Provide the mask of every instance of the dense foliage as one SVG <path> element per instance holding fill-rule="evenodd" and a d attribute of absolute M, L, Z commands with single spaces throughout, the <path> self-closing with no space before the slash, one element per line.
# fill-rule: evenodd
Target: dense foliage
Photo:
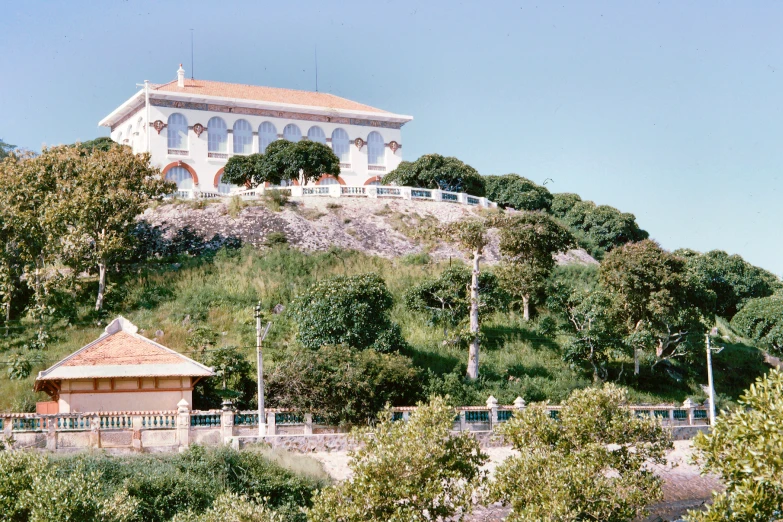
<path fill-rule="evenodd" d="M 530 180 L 515 174 L 507 174 L 499 176 L 494 175 L 484 176 L 486 188 L 486 197 L 503 208 L 511 208 L 522 211 L 534 211 L 538 210 L 549 211 L 553 200 L 553 195 L 544 187 L 536 184 Z"/>
<path fill-rule="evenodd" d="M 693 276 L 706 288 L 715 294 L 715 313 L 719 316 L 730 320 L 749 299 L 767 297 L 773 294 L 777 289 L 781 288 L 780 280 L 773 274 L 763 269 L 753 266 L 738 255 L 730 255 L 723 251 L 715 250 L 702 254 L 689 250 L 678 250 L 673 253 L 686 259 L 688 269 L 693 272 Z"/>
<path fill-rule="evenodd" d="M 664 250 L 656 242 L 645 240 L 640 242 L 627 244 L 610 252 L 600 266 L 600 278 L 612 301 L 612 310 L 623 325 L 628 344 L 634 348 L 636 366 L 634 373 L 638 373 L 639 353 L 647 353 L 652 360 L 653 366 L 663 360 L 675 357 L 688 357 L 691 348 L 701 345 L 704 334 L 714 319 L 711 313 L 715 300 L 714 293 L 695 280 L 687 269 L 685 260 Z"/>
<path fill-rule="evenodd" d="M 573 238 L 567 229 L 543 212 L 528 212 L 506 218 L 501 222 L 499 247 L 504 260 L 498 271 L 500 277 L 509 293 L 522 305 L 525 319 L 529 319 L 531 298 L 543 288 L 556 263 L 553 256 L 568 249 L 573 243 Z"/>
<path fill-rule="evenodd" d="M 783 296 L 775 296 L 749 300 L 745 305 L 732 319 L 731 325 L 737 332 L 761 346 L 778 354 L 783 353 Z"/>
<path fill-rule="evenodd" d="M 404 161 L 394 170 L 384 176 L 382 181 L 384 185 L 393 184 L 432 189 L 439 189 L 454 192 L 462 192 L 481 197 L 486 194 L 485 179 L 472 167 L 453 157 L 445 157 L 438 154 L 429 154 L 422 156 L 413 162 Z"/>
<path fill-rule="evenodd" d="M 235 156 L 229 159 L 224 169 L 223 178 L 224 182 L 255 187 L 268 183 L 274 186 L 280 185 L 282 181 L 298 180 L 305 184 L 316 181 L 324 174 L 337 177 L 340 173 L 339 159 L 329 147 L 320 143 L 307 140 L 292 142 L 285 140 L 276 140 L 268 145 L 263 154 L 254 154 L 247 156 Z"/>
<path fill-rule="evenodd" d="M 375 428 L 353 432 L 361 446 L 351 454 L 350 468 L 353 474 L 350 479 L 325 489 L 318 493 L 308 514 L 309 522 L 422 522 L 432 520 L 463 520 L 472 508 L 472 495 L 482 478 L 480 467 L 488 459 L 480 450 L 478 441 L 468 433 L 451 435 L 455 413 L 442 399 L 436 399 L 426 405 L 422 403 L 406 422 L 394 422 L 388 410 Z"/>
<path fill-rule="evenodd" d="M 271 407 L 288 408 L 301 414 L 310 413 L 321 423 L 332 425 L 364 425 L 373 420 L 385 405 L 403 406 L 415 404 L 419 395 L 421 374 L 408 357 L 394 353 L 390 354 L 380 353 L 370 350 L 357 350 L 342 346 L 322 346 L 315 356 L 309 349 L 291 353 L 266 376 L 267 401 Z"/>
<path fill-rule="evenodd" d="M 572 231 L 579 241 L 590 253 L 599 257 L 605 252 L 627 243 L 640 241 L 648 238 L 649 234 L 645 230 L 640 229 L 633 214 L 621 212 L 613 207 L 605 205 L 597 205 L 591 201 L 584 201 L 576 194 L 565 193 L 554 195 L 551 206 L 551 211 L 554 216 L 562 221 Z"/>
<path fill-rule="evenodd" d="M 4 159 L 7 156 L 16 148 L 16 146 L 8 143 L 4 142 L 2 138 L 0 138 L 0 160 Z"/>
<path fill-rule="evenodd" d="M 558 522 L 597 520 L 609 522 L 624 522 L 634 520 L 644 512 L 644 508 L 662 498 L 662 480 L 647 466 L 651 463 L 664 464 L 666 451 L 672 447 L 669 435 L 655 420 L 637 417 L 629 408 L 626 392 L 613 385 L 606 385 L 602 388 L 576 391 L 563 405 L 556 420 L 549 415 L 544 404 L 534 404 L 515 414 L 511 420 L 501 425 L 499 432 L 520 453 L 507 459 L 497 469 L 494 482 L 490 486 L 490 499 L 510 505 L 513 509 L 508 521 L 526 521 L 530 520 Z"/>
<path fill-rule="evenodd" d="M 703 512 L 690 512 L 687 518 L 690 522 L 768 522 L 781 519 L 783 515 L 783 458 L 780 453 L 783 445 L 783 375 L 780 370 L 774 370 L 759 380 L 741 398 L 739 407 L 717 417 L 715 427 L 709 432 L 699 434 L 694 442 L 704 472 L 719 474 L 727 490 L 715 494 L 711 505 Z"/>
<path fill-rule="evenodd" d="M 380 352 L 390 352 L 399 350 L 405 345 L 399 326 L 390 321 L 389 313 L 393 305 L 393 297 L 382 278 L 375 274 L 365 274 L 356 276 L 344 276 L 325 279 L 316 283 L 304 293 L 296 298 L 291 305 L 290 314 L 298 327 L 297 340 L 307 349 L 317 349 L 322 346 L 344 344 L 353 348 L 363 349 L 370 348 Z"/>
<path fill-rule="evenodd" d="M 0 451 L 0 508 L 6 521 L 92 521 L 121 522 L 129 521 L 164 522 L 180 514 L 179 520 L 191 520 L 194 513 L 208 513 L 225 509 L 225 495 L 246 495 L 252 499 L 265 499 L 270 508 L 289 514 L 288 520 L 297 520 L 298 506 L 308 505 L 314 491 L 325 484 L 323 476 L 297 474 L 274 463 L 259 452 L 252 450 L 240 452 L 225 448 L 207 450 L 194 445 L 186 453 L 148 456 L 111 457 L 101 454 L 58 457 L 23 451 Z M 241 509 L 259 512 L 263 510 L 245 504 Z"/>

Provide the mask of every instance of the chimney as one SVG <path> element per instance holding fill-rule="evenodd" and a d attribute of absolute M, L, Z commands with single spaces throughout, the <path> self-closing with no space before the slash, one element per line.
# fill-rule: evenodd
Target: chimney
<path fill-rule="evenodd" d="M 181 63 L 177 72 L 177 81 L 178 87 L 185 87 L 185 71 L 182 66 L 182 64 Z"/>

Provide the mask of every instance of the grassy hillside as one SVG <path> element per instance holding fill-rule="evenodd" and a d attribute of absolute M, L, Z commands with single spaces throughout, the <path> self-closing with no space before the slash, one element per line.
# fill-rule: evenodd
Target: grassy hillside
<path fill-rule="evenodd" d="M 443 343 L 443 330 L 426 325 L 426 319 L 403 308 L 401 295 L 411 286 L 442 271 L 450 262 L 432 262 L 425 254 L 389 259 L 343 250 L 309 253 L 282 247 L 262 251 L 247 247 L 237 250 L 221 250 L 213 257 L 185 258 L 174 264 L 161 264 L 131 278 L 108 296 L 109 313 L 99 322 L 90 313 L 87 298 L 78 323 L 71 325 L 58 324 L 51 332 L 53 339 L 46 351 L 36 352 L 21 347 L 34 330 L 30 324 L 20 323 L 3 348 L 0 359 L 7 361 L 12 353 L 33 353 L 41 358 L 28 379 L 10 380 L 5 372 L 0 377 L 0 409 L 20 411 L 33 409 L 35 400 L 46 400 L 45 396 L 31 392 L 35 373 L 98 337 L 107 321 L 120 313 L 138 325 L 143 335 L 156 338 L 165 345 L 189 355 L 188 338 L 200 327 L 208 327 L 219 333 L 218 346 L 238 346 L 253 362 L 255 341 L 253 309 L 259 299 L 265 311 L 280 303 L 286 307 L 293 297 L 317 280 L 335 275 L 378 272 L 396 298 L 391 318 L 401 325 L 404 337 L 412 347 L 407 355 L 421 368 L 425 384 L 429 375 L 455 375 L 437 380 L 437 387 L 429 391 L 448 392 L 466 402 L 482 404 L 491 393 L 502 403 L 510 403 L 518 395 L 528 400 L 562 401 L 573 389 L 591 385 L 590 376 L 563 361 L 559 336 L 535 321 L 527 323 L 514 311 L 499 313 L 484 319 L 483 328 L 486 338 L 481 355 L 481 378 L 475 385 L 465 386 L 458 377 L 464 373 L 467 349 Z M 734 398 L 765 369 L 760 351 L 741 343 L 731 344 L 715 357 L 717 393 L 726 401 Z M 697 382 L 679 382 L 643 374 L 631 389 L 635 402 L 680 402 L 689 396 L 704 398 Z M 265 344 L 265 363 L 273 367 L 295 343 L 295 329 L 284 313 L 272 316 L 273 326 Z M 700 366 L 697 381 L 706 383 L 706 372 Z"/>

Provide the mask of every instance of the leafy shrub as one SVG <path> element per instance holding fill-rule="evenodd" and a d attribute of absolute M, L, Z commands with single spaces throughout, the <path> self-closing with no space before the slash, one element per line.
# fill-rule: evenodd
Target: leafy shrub
<path fill-rule="evenodd" d="M 503 208 L 509 207 L 519 210 L 533 211 L 538 210 L 549 211 L 552 204 L 553 196 L 545 187 L 540 186 L 528 179 L 515 174 L 509 174 L 500 176 L 484 176 L 486 187 L 486 197 Z"/>
<path fill-rule="evenodd" d="M 783 297 L 773 296 L 750 300 L 731 320 L 731 327 L 745 337 L 775 352 L 783 352 Z"/>
<path fill-rule="evenodd" d="M 383 185 L 393 184 L 430 189 L 439 189 L 454 192 L 462 192 L 481 197 L 485 195 L 485 182 L 483 177 L 472 167 L 453 157 L 445 157 L 438 154 L 430 154 L 422 156 L 413 162 L 404 161 L 394 170 L 386 175 L 382 180 Z"/>
<path fill-rule="evenodd" d="M 599 520 L 611 522 L 628 522 L 643 514 L 646 506 L 662 498 L 662 480 L 647 467 L 651 463 L 664 464 L 667 450 L 672 446 L 669 435 L 656 420 L 637 417 L 627 406 L 627 393 L 613 385 L 607 385 L 603 388 L 576 391 L 564 404 L 557 419 L 551 418 L 543 403 L 531 405 L 500 427 L 499 432 L 520 453 L 507 459 L 497 469 L 495 482 L 490 485 L 490 499 L 511 505 L 513 510 L 506 521 L 558 521 Z"/>
<path fill-rule="evenodd" d="M 264 201 L 268 209 L 277 212 L 281 211 L 283 207 L 287 204 L 290 195 L 290 191 L 284 190 L 273 189 L 265 191 L 264 196 Z"/>
<path fill-rule="evenodd" d="M 439 398 L 426 405 L 421 404 L 407 422 L 394 422 L 389 411 L 374 429 L 354 432 L 355 437 L 363 445 L 351 455 L 349 466 L 353 472 L 353 478 L 325 489 L 316 496 L 308 517 L 309 522 L 382 522 L 395 521 L 418 522 L 449 519 L 454 516 L 468 514 L 472 507 L 472 497 L 484 477 L 479 467 L 486 462 L 487 456 L 482 453 L 477 440 L 468 433 L 451 436 L 455 411 Z"/>
<path fill-rule="evenodd" d="M 246 202 L 238 195 L 231 196 L 231 198 L 227 206 L 227 210 L 229 215 L 233 218 L 237 218 L 243 209 L 247 206 Z"/>
<path fill-rule="evenodd" d="M 393 298 L 382 278 L 376 274 L 366 274 L 355 276 L 341 276 L 329 278 L 315 283 L 305 292 L 294 300 L 289 309 L 291 315 L 298 328 L 297 339 L 305 348 L 316 349 L 325 345 L 345 344 L 354 348 L 364 349 L 369 348 L 386 352 L 398 350 L 404 347 L 405 343 L 398 328 L 390 321 L 389 314 L 393 304 Z"/>
<path fill-rule="evenodd" d="M 780 520 L 783 503 L 783 484 L 781 480 L 783 465 L 779 450 L 783 445 L 783 410 L 779 407 L 783 400 L 783 373 L 779 370 L 772 370 L 767 376 L 758 379 L 740 399 L 740 407 L 717 417 L 715 426 L 709 433 L 699 433 L 694 442 L 698 452 L 697 459 L 703 463 L 703 472 L 719 474 L 726 486 L 726 491 L 714 494 L 712 504 L 703 512 L 690 512 L 686 518 L 691 522 L 719 522 L 728 520 L 757 521 L 762 522 Z"/>
<path fill-rule="evenodd" d="M 283 232 L 272 232 L 267 235 L 265 241 L 265 245 L 269 247 L 276 247 L 286 245 L 288 244 L 288 240 L 286 236 Z"/>
<path fill-rule="evenodd" d="M 414 266 L 421 265 L 427 265 L 432 262 L 432 258 L 428 253 L 424 252 L 414 253 L 405 255 L 400 258 L 400 262 L 406 265 Z"/>
<path fill-rule="evenodd" d="M 409 405 L 415 403 L 420 391 L 420 375 L 408 357 L 392 353 L 380 353 L 371 350 L 357 351 L 345 346 L 323 346 L 316 354 L 308 350 L 294 352 L 276 365 L 266 379 L 266 391 L 269 403 L 275 407 L 289 408 L 301 413 L 311 413 L 326 424 L 368 424 L 386 404 L 397 405 Z"/>
<path fill-rule="evenodd" d="M 233 493 L 226 493 L 219 496 L 214 502 L 210 508 L 202 512 L 190 511 L 176 515 L 170 522 L 283 522 L 283 518 L 269 509 L 262 503 L 251 500 L 246 496 Z"/>

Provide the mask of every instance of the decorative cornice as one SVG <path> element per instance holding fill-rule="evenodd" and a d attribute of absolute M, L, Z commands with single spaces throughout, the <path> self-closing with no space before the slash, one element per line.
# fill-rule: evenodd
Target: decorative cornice
<path fill-rule="evenodd" d="M 381 121 L 377 120 L 343 117 L 327 116 L 289 111 L 277 111 L 266 109 L 257 109 L 245 107 L 233 107 L 217 104 L 158 99 L 152 98 L 149 103 L 153 106 L 177 109 L 195 110 L 278 118 L 295 120 L 363 126 L 382 128 L 400 129 L 403 123 Z"/>

